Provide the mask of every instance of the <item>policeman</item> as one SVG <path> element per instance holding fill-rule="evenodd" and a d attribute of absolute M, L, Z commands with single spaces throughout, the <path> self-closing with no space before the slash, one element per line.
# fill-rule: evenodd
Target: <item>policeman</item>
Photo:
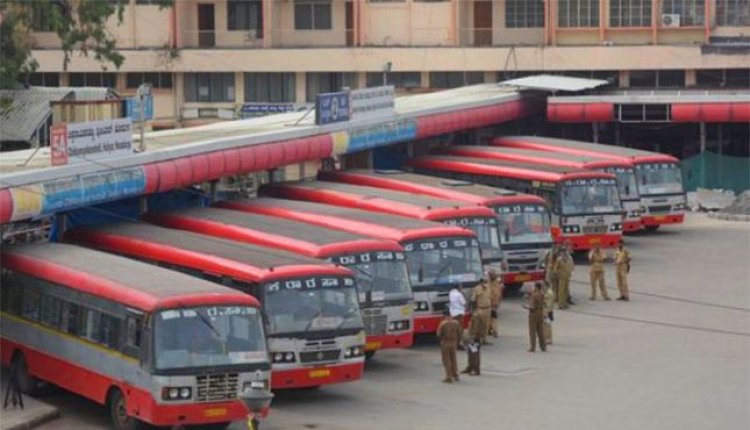
<path fill-rule="evenodd" d="M 461 326 L 455 319 L 451 318 L 449 310 L 445 309 L 443 313 L 444 318 L 439 324 L 436 333 L 440 341 L 442 362 L 444 367 L 445 374 L 444 383 L 451 383 L 459 380 L 457 369 L 457 347 L 461 331 Z"/>
<path fill-rule="evenodd" d="M 621 242 L 618 247 L 617 251 L 615 252 L 616 274 L 617 286 L 621 296 L 616 300 L 629 301 L 628 275 L 630 270 L 631 257 L 630 252 Z"/>
<path fill-rule="evenodd" d="M 552 344 L 552 322 L 554 318 L 553 313 L 556 298 L 554 293 L 549 285 L 544 285 L 544 300 L 543 323 L 543 331 L 546 346 Z"/>
<path fill-rule="evenodd" d="M 464 350 L 464 345 L 463 332 L 464 320 L 466 309 L 466 299 L 462 284 L 457 284 L 449 291 L 449 314 L 459 325 L 458 350 Z"/>
<path fill-rule="evenodd" d="M 559 244 L 555 244 L 552 248 L 548 250 L 544 257 L 545 265 L 545 282 L 552 287 L 555 292 L 557 289 L 557 277 L 555 273 L 554 268 L 556 261 L 558 257 L 559 251 L 561 248 Z"/>
<path fill-rule="evenodd" d="M 483 319 L 484 334 L 482 332 L 481 340 L 482 344 L 488 344 L 487 339 L 487 331 L 489 327 L 491 318 L 491 311 L 492 305 L 490 289 L 488 282 L 483 278 L 479 285 L 474 288 L 472 294 L 471 301 L 474 306 L 474 309 L 477 309 L 481 319 Z"/>
<path fill-rule="evenodd" d="M 595 246 L 590 252 L 588 257 L 591 264 L 590 271 L 591 295 L 589 300 L 596 300 L 596 287 L 598 286 L 604 300 L 610 301 L 610 299 L 608 295 L 605 282 L 604 263 L 606 259 L 606 254 L 601 250 L 599 246 Z"/>
<path fill-rule="evenodd" d="M 486 328 L 484 319 L 478 310 L 475 310 L 472 315 L 469 330 L 469 336 L 470 340 L 467 349 L 467 366 L 461 373 L 469 374 L 476 376 L 480 375 L 480 353 L 482 336 L 486 335 Z"/>
<path fill-rule="evenodd" d="M 566 247 L 563 247 L 560 251 L 555 263 L 553 270 L 556 276 L 558 284 L 557 301 L 559 309 L 568 309 L 570 300 L 569 289 L 570 279 L 575 266 L 571 255 Z"/>
<path fill-rule="evenodd" d="M 529 325 L 530 347 L 529 352 L 535 352 L 537 341 L 542 351 L 546 351 L 546 343 L 543 337 L 544 300 L 544 295 L 542 292 L 542 284 L 537 282 L 532 293 L 530 294 L 528 302 L 524 307 L 529 310 L 529 314 L 528 321 Z"/>
<path fill-rule="evenodd" d="M 491 308 L 491 318 L 488 331 L 488 334 L 496 338 L 498 337 L 498 331 L 497 324 L 499 308 L 503 298 L 504 288 L 501 280 L 498 276 L 494 269 L 490 269 L 488 275 L 489 281 Z"/>

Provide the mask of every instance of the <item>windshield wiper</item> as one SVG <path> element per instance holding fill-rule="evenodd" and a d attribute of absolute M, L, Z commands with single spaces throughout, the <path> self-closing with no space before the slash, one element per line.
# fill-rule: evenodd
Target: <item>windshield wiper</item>
<path fill-rule="evenodd" d="M 346 267 L 354 270 L 364 276 L 368 281 L 372 281 L 374 279 L 374 275 L 371 274 L 358 267 L 355 265 L 351 266 L 346 266 Z"/>
<path fill-rule="evenodd" d="M 221 340 L 221 335 L 214 325 L 204 316 L 200 313 L 201 312 L 197 310 L 195 311 L 201 321 L 216 335 L 217 339 Z"/>
<path fill-rule="evenodd" d="M 343 320 L 336 326 L 336 330 L 337 330 L 342 327 L 345 322 L 347 322 L 350 317 L 356 313 L 360 312 L 359 311 L 354 309 L 350 309 L 342 316 Z"/>

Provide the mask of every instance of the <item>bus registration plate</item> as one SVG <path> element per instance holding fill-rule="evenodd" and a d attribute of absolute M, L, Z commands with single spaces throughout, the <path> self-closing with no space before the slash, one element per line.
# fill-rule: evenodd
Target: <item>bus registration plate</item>
<path fill-rule="evenodd" d="M 590 245 L 599 244 L 601 243 L 601 238 L 591 238 L 589 241 Z"/>
<path fill-rule="evenodd" d="M 311 370 L 309 373 L 309 377 L 312 378 L 324 378 L 330 376 L 330 369 L 314 369 L 316 370 Z"/>
<path fill-rule="evenodd" d="M 520 275 L 516 275 L 514 279 L 515 282 L 523 282 L 530 281 L 531 279 L 531 275 L 529 274 L 518 274 Z"/>
<path fill-rule="evenodd" d="M 370 341 L 372 342 L 367 342 L 366 345 L 365 349 L 368 351 L 373 351 L 378 350 L 382 347 L 382 342 L 378 341 Z"/>
<path fill-rule="evenodd" d="M 666 216 L 662 215 L 656 215 L 655 217 L 654 215 L 654 220 L 657 221 L 664 221 L 666 218 Z"/>
<path fill-rule="evenodd" d="M 226 408 L 208 408 L 210 409 L 205 409 L 203 412 L 204 417 L 215 417 L 224 416 L 228 413 Z"/>

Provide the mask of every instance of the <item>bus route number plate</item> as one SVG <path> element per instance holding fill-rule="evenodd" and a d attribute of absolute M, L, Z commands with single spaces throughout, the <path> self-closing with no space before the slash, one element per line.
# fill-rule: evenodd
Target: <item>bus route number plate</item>
<path fill-rule="evenodd" d="M 324 378 L 330 376 L 330 369 L 314 369 L 316 370 L 311 370 L 309 373 L 310 378 Z"/>
<path fill-rule="evenodd" d="M 664 221 L 666 218 L 666 216 L 662 215 L 656 215 L 658 216 L 654 216 L 654 220 L 657 221 Z"/>
<path fill-rule="evenodd" d="M 531 275 L 529 274 L 520 274 L 515 276 L 515 281 L 518 282 L 523 282 L 531 280 Z"/>
<path fill-rule="evenodd" d="M 215 417 L 224 416 L 228 413 L 226 408 L 210 408 L 204 410 L 203 415 L 206 417 Z"/>

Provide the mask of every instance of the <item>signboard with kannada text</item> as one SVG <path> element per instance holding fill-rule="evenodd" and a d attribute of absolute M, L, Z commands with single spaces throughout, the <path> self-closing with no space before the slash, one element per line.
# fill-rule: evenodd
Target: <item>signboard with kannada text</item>
<path fill-rule="evenodd" d="M 316 99 L 315 125 L 321 125 L 349 121 L 351 116 L 350 107 L 350 94 L 347 90 L 343 92 L 318 94 Z"/>
<path fill-rule="evenodd" d="M 369 88 L 352 90 L 350 95 L 352 119 L 359 119 L 378 116 L 391 115 L 395 114 L 395 90 L 394 86 L 381 86 Z"/>
<path fill-rule="evenodd" d="M 60 124 L 53 126 L 50 139 L 51 151 L 51 161 L 53 165 L 73 164 L 131 154 L 133 150 L 132 139 L 132 123 L 130 118 L 117 118 L 107 120 L 79 123 Z"/>

